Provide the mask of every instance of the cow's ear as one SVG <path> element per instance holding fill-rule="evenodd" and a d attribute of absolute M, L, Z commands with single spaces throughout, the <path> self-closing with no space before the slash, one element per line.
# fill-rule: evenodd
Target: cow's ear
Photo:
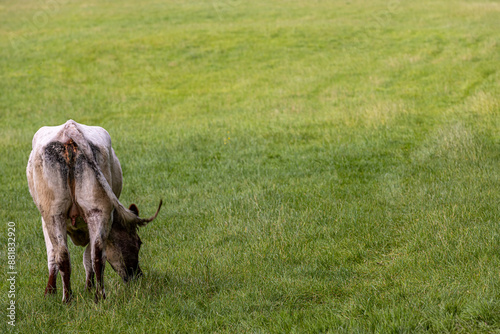
<path fill-rule="evenodd" d="M 136 216 L 139 216 L 139 211 L 136 205 L 135 204 L 131 204 L 129 208 L 129 210 L 133 212 Z"/>

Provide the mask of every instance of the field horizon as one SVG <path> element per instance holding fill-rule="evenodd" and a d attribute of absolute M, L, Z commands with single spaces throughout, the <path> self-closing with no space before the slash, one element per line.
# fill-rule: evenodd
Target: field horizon
<path fill-rule="evenodd" d="M 496 1 L 310 1 L 145 1 L 115 0 L 111 1 L 27 0 L 15 2 L 0 1 L 0 212 L 1 270 L 0 297 L 4 316 L 0 324 L 0 331 L 51 333 L 165 332 L 194 333 L 500 333 L 500 169 L 500 3 Z M 69 119 L 107 129 L 123 170 L 124 184 L 120 201 L 126 206 L 135 202 L 144 216 L 153 214 L 161 198 L 164 204 L 156 221 L 140 229 L 142 278 L 125 285 L 107 263 L 104 276 L 107 299 L 97 304 L 84 287 L 83 249 L 70 242 L 74 302 L 63 305 L 60 276 L 55 298 L 43 298 L 48 272 L 40 215 L 29 194 L 25 172 L 33 136 L 41 126 L 62 124 Z M 9 296 L 9 222 L 15 223 L 15 297 Z M 9 325 L 7 305 L 16 301 L 15 327 Z"/>

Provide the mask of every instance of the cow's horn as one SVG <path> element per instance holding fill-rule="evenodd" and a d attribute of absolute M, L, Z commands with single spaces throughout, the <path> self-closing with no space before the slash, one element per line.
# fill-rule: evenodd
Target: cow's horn
<path fill-rule="evenodd" d="M 162 201 L 161 199 L 157 210 L 155 214 L 149 218 L 143 219 L 138 217 L 138 220 L 137 225 L 140 226 L 144 226 L 148 224 L 150 222 L 154 220 L 157 216 L 159 212 L 162 205 Z"/>

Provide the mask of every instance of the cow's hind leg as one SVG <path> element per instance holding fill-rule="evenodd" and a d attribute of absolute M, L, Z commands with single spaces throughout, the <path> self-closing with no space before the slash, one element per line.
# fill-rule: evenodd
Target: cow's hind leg
<path fill-rule="evenodd" d="M 55 282 L 57 275 L 57 269 L 60 271 L 63 285 L 63 302 L 70 302 L 72 298 L 72 293 L 70 281 L 71 269 L 69 251 L 67 245 L 67 241 L 66 220 L 65 215 L 61 214 L 44 216 L 44 235 L 47 235 L 51 244 L 49 259 L 49 282 L 46 290 L 49 294 L 55 292 Z M 56 266 L 55 271 L 53 266 L 54 262 Z M 48 254 L 50 247 L 47 247 Z"/>
<path fill-rule="evenodd" d="M 87 291 L 89 291 L 94 287 L 95 287 L 93 266 L 91 256 L 91 250 L 92 248 L 90 244 L 87 246 L 83 255 L 83 263 L 85 268 L 86 274 L 86 287 Z"/>
<path fill-rule="evenodd" d="M 101 241 L 96 240 L 92 245 L 92 250 L 94 269 L 96 275 L 97 285 L 95 297 L 95 301 L 98 302 L 100 298 L 104 299 L 106 298 L 104 286 L 104 271 L 106 259 L 105 258 L 105 252 L 102 246 L 104 245 Z"/>
<path fill-rule="evenodd" d="M 45 292 L 45 297 L 47 294 L 51 295 L 56 293 L 56 285 L 57 279 L 58 269 L 57 265 L 55 261 L 55 255 L 53 251 L 53 247 L 49 237 L 47 229 L 46 224 L 42 217 L 42 224 L 44 237 L 46 245 L 49 274 L 49 278 Z"/>
<path fill-rule="evenodd" d="M 101 210 L 93 209 L 87 216 L 87 222 L 89 230 L 91 254 L 91 260 L 97 283 L 96 287 L 95 300 L 97 303 L 101 298 L 104 299 L 106 298 L 104 286 L 104 271 L 106 259 L 105 248 L 106 241 L 109 233 L 108 228 L 109 222 L 109 213 L 103 214 Z"/>

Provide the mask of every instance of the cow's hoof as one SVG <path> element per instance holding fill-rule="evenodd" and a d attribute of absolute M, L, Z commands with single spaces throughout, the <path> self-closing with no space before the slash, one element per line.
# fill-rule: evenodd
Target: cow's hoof
<path fill-rule="evenodd" d="M 87 280 L 86 284 L 86 288 L 85 288 L 87 292 L 91 292 L 92 290 L 95 286 L 94 282 L 89 280 Z"/>
<path fill-rule="evenodd" d="M 44 296 L 51 295 L 57 294 L 56 293 L 56 287 L 51 286 L 47 286 L 45 290 Z"/>
<path fill-rule="evenodd" d="M 99 293 L 98 289 L 95 294 L 95 298 L 94 300 L 96 304 L 98 303 L 100 299 L 105 300 L 106 298 L 105 292 L 103 291 L 102 291 Z"/>
<path fill-rule="evenodd" d="M 67 304 L 70 304 L 73 299 L 73 295 L 72 292 L 70 292 L 68 293 L 63 295 L 63 297 L 62 301 Z"/>

